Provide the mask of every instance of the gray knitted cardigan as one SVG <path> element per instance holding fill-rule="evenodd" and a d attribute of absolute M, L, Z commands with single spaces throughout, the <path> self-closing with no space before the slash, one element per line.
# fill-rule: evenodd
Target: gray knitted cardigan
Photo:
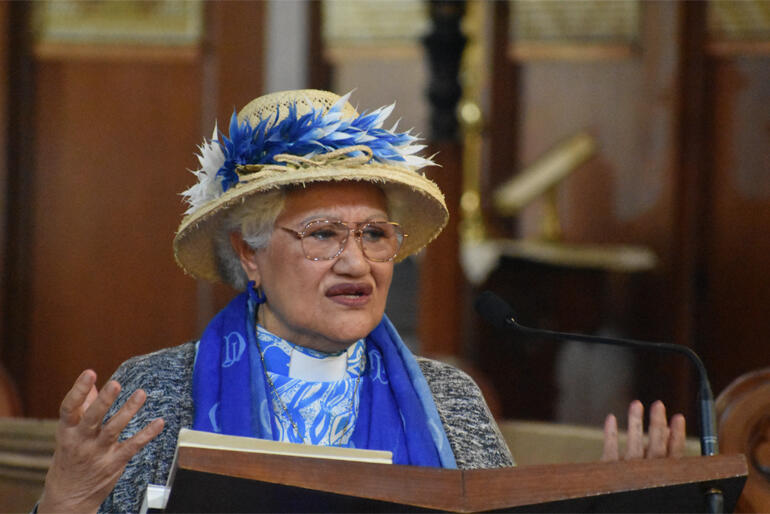
<path fill-rule="evenodd" d="M 122 393 L 107 416 L 112 416 L 134 390 L 141 388 L 148 394 L 145 405 L 124 430 L 122 438 L 129 437 L 157 417 L 164 417 L 165 429 L 132 459 L 115 487 L 100 508 L 101 512 L 137 512 L 140 508 L 144 492 L 148 483 L 165 485 L 174 453 L 179 431 L 184 427 L 191 427 L 193 418 L 192 373 L 195 354 L 195 342 L 182 345 L 131 359 L 122 364 L 113 376 L 122 386 Z M 513 459 L 475 383 L 463 372 L 446 364 L 419 357 L 418 361 L 430 387 L 439 413 L 459 468 L 463 469 L 513 466 Z"/>

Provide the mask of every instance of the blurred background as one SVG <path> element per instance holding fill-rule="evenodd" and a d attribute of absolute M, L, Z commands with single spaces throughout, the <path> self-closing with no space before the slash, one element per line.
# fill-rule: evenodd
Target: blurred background
<path fill-rule="evenodd" d="M 394 118 L 424 135 L 441 166 L 427 172 L 445 190 L 453 221 L 430 249 L 398 266 L 388 311 L 415 352 L 454 361 L 478 379 L 499 419 L 528 419 L 597 425 L 610 410 L 623 415 L 628 400 L 662 398 L 671 409 L 694 414 L 697 389 L 690 364 L 681 357 L 524 338 L 490 329 L 473 311 L 473 300 L 481 290 L 494 290 L 514 307 L 520 322 L 535 327 L 675 342 L 693 348 L 704 358 L 716 394 L 741 374 L 770 365 L 765 339 L 770 331 L 770 3 L 763 0 L 683 2 L 625 0 L 457 2 L 393 1 L 296 1 L 222 2 L 142 1 L 0 2 L 0 357 L 5 382 L 15 391 L 12 413 L 24 417 L 55 418 L 61 399 L 83 367 L 93 367 L 103 382 L 125 358 L 196 339 L 210 318 L 235 293 L 226 287 L 196 282 L 176 267 L 170 244 L 184 208 L 179 193 L 192 184 L 196 146 L 250 99 L 274 90 L 311 87 L 353 93 L 352 102 L 362 111 L 397 101 Z"/>

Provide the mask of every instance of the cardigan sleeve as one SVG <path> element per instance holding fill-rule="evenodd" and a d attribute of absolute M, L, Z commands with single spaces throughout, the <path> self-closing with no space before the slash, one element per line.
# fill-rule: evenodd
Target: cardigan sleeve
<path fill-rule="evenodd" d="M 106 419 L 114 415 L 134 391 L 141 388 L 148 394 L 145 404 L 130 422 L 121 434 L 121 441 L 131 437 L 154 419 L 163 417 L 165 425 L 161 434 L 151 441 L 131 459 L 114 489 L 100 507 L 100 512 L 138 512 L 148 483 L 165 485 L 175 450 L 180 429 L 191 425 L 193 412 L 192 397 L 192 371 L 195 355 L 195 342 L 186 344 L 130 359 L 121 365 L 112 378 L 120 383 L 122 387 L 120 395 L 108 413 Z"/>
<path fill-rule="evenodd" d="M 464 469 L 507 467 L 514 465 L 514 460 L 478 386 L 466 373 L 448 364 L 425 358 L 417 357 L 418 362 L 428 383 L 459 468 Z"/>

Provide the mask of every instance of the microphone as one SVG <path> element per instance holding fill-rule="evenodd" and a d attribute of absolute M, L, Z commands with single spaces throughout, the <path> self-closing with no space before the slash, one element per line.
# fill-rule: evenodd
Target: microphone
<path fill-rule="evenodd" d="M 545 336 L 559 340 L 576 341 L 613 345 L 683 354 L 695 365 L 699 376 L 699 391 L 700 405 L 699 414 L 701 455 L 706 456 L 718 455 L 718 443 L 713 395 L 704 365 L 696 353 L 688 347 L 669 343 L 643 341 L 630 339 L 605 337 L 530 328 L 520 324 L 514 319 L 513 310 L 505 301 L 490 291 L 484 291 L 477 298 L 474 305 L 478 313 L 490 324 L 500 329 L 510 329 L 523 334 L 530 335 Z M 705 493 L 707 511 L 711 513 L 720 513 L 724 511 L 723 492 L 716 488 L 711 488 Z"/>
<path fill-rule="evenodd" d="M 718 454 L 718 444 L 713 395 L 704 365 L 696 353 L 688 347 L 671 343 L 653 342 L 619 338 L 614 338 L 530 328 L 519 324 L 514 318 L 513 311 L 509 305 L 497 295 L 489 291 L 484 291 L 477 298 L 474 304 L 476 310 L 488 323 L 500 329 L 507 329 L 528 335 L 546 336 L 553 339 L 613 345 L 683 354 L 694 364 L 699 376 L 699 389 L 700 407 L 699 412 L 701 453 L 704 457 Z"/>

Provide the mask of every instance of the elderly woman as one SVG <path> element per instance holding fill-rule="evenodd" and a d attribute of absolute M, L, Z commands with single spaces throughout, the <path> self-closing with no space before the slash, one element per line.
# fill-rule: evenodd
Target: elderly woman
<path fill-rule="evenodd" d="M 440 190 L 417 170 L 433 162 L 416 155 L 421 148 L 410 134 L 382 128 L 392 106 L 359 115 L 345 98 L 327 92 L 308 90 L 271 94 L 252 101 L 231 121 L 228 138 L 216 135 L 200 147 L 199 183 L 184 193 L 190 205 L 173 243 L 178 264 L 191 276 L 226 282 L 242 292 L 209 323 L 200 340 L 126 361 L 99 392 L 93 371 L 84 371 L 62 403 L 56 450 L 38 511 L 138 511 L 146 484 L 166 482 L 180 428 L 318 445 L 343 446 L 392 451 L 394 463 L 453 468 L 482 468 L 514 465 L 512 458 L 476 385 L 461 370 L 410 354 L 384 312 L 395 263 L 420 250 L 440 233 L 449 216 Z M 669 426 L 661 403 L 652 409 L 649 455 L 681 454 L 684 437 L 684 420 L 678 415 Z M 630 409 L 630 457 L 643 456 L 640 403 Z M 617 458 L 617 428 L 612 417 L 607 424 L 605 458 Z"/>

